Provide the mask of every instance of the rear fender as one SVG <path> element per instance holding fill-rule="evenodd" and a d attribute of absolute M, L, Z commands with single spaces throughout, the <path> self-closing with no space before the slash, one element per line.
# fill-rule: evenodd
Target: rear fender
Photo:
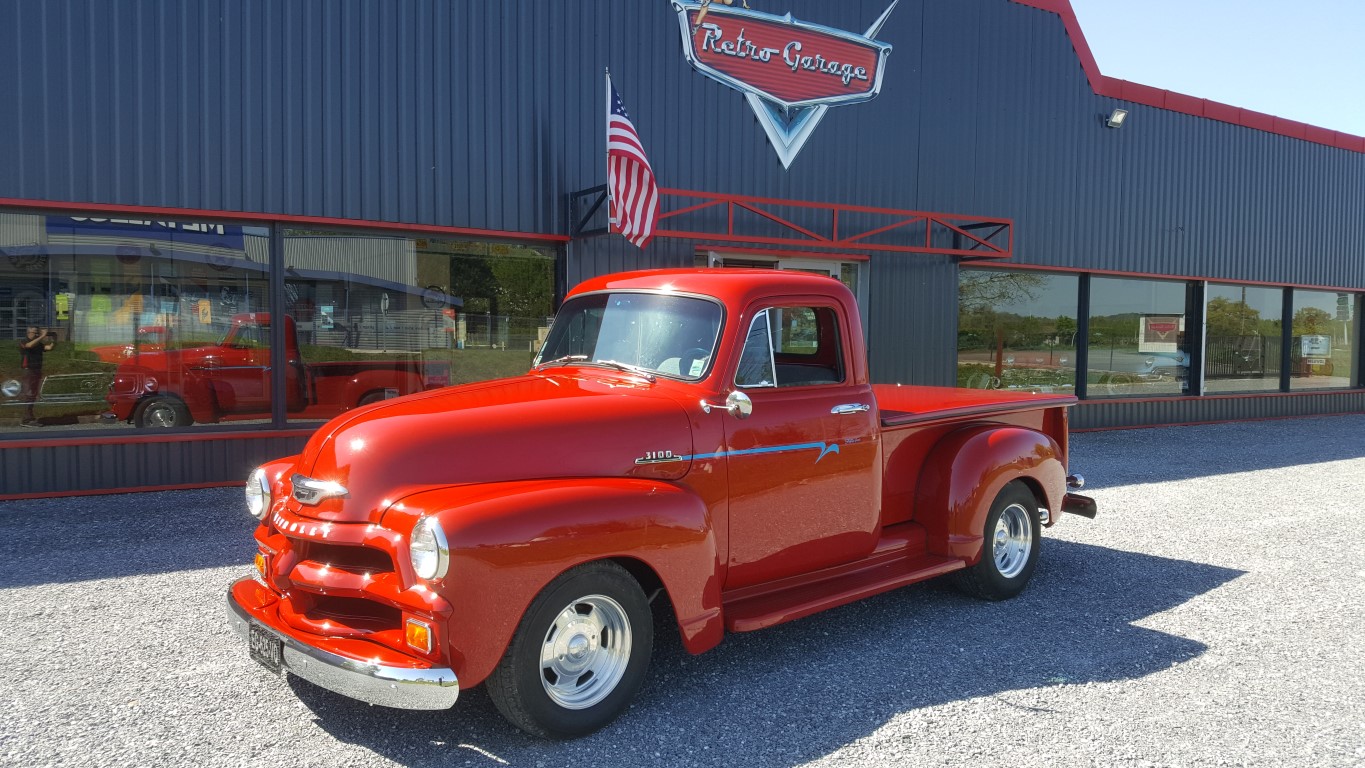
<path fill-rule="evenodd" d="M 932 450 L 922 470 L 916 490 L 914 518 L 926 527 L 929 550 L 936 554 L 959 558 L 974 565 L 980 557 L 985 519 L 996 496 L 1011 481 L 1023 479 L 1041 504 L 1052 512 L 1051 521 L 1058 519 L 1065 490 L 1065 468 L 1063 448 L 1047 435 L 1026 428 L 983 425 L 963 428 L 944 437 Z"/>
<path fill-rule="evenodd" d="M 391 506 L 383 519 L 385 528 L 409 531 L 418 515 L 436 515 L 450 546 L 450 563 L 446 576 L 431 586 L 454 608 L 448 629 L 450 660 L 463 685 L 481 682 L 499 663 L 521 619 L 535 596 L 560 574 L 577 565 L 596 560 L 636 560 L 656 573 L 671 599 L 685 648 L 695 654 L 718 645 L 723 635 L 716 544 L 705 504 L 695 495 L 675 485 L 652 480 L 613 478 L 586 478 L 460 486 L 416 493 Z M 409 560 L 401 553 L 396 564 L 406 583 L 414 583 Z"/>

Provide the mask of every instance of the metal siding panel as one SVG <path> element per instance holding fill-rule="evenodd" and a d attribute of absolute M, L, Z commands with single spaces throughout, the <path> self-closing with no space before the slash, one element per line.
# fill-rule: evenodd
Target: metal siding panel
<path fill-rule="evenodd" d="M 872 380 L 879 383 L 951 385 L 954 381 L 957 310 L 957 268 L 950 258 L 878 253 L 871 258 L 868 297 L 869 323 L 867 338 Z"/>
<path fill-rule="evenodd" d="M 0 445 L 0 495 L 90 491 L 210 483 L 233 483 L 242 481 L 252 468 L 270 459 L 299 453 L 310 433 L 301 433 L 296 437 L 221 439 L 207 438 L 190 442 L 55 446 L 35 448 L 6 448 Z M 5 460 L 9 453 L 23 453 L 22 461 Z"/>

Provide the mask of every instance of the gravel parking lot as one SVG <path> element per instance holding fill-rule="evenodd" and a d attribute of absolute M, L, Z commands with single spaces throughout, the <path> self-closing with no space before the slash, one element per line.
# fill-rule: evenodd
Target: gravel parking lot
<path fill-rule="evenodd" d="M 603 732 L 567 744 L 535 741 L 504 722 L 480 689 L 466 691 L 452 712 L 410 712 L 368 707 L 299 681 L 270 677 L 225 624 L 224 588 L 249 570 L 252 525 L 236 488 L 0 503 L 0 707 L 0 764 L 87 766 L 229 765 L 314 766 L 824 765 L 1365 766 L 1365 415 L 1074 435 L 1072 468 L 1086 475 L 1101 512 L 1094 522 L 1068 516 L 1048 533 L 1035 581 L 1021 597 L 999 605 L 973 601 L 938 583 L 919 585 L 759 633 L 736 635 L 705 656 L 687 656 L 674 636 L 661 637 L 647 684 L 632 710 Z"/>

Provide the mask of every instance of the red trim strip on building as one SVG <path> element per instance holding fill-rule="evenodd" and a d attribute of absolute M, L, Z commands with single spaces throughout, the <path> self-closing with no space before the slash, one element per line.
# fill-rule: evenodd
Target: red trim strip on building
<path fill-rule="evenodd" d="M 1353 152 L 1365 153 L 1365 137 L 1319 127 L 1213 101 L 1106 76 L 1101 73 L 1069 0 L 1011 0 L 1018 4 L 1055 13 L 1061 18 L 1092 89 L 1098 95 L 1181 113 L 1220 121 Z"/>
<path fill-rule="evenodd" d="M 240 486 L 241 482 L 223 482 L 156 486 L 147 486 L 90 490 L 63 491 L 22 494 L 0 494 L 0 501 L 12 501 L 32 499 L 85 496 L 127 493 L 136 493 L 213 488 L 223 488 Z"/>
<path fill-rule="evenodd" d="M 1320 396 L 1361 395 L 1361 390 L 1357 388 L 1325 388 L 1321 389 L 1284 392 L 1269 392 L 1238 394 L 1217 394 L 1198 396 L 1135 397 L 1114 396 L 1094 398 L 1090 397 L 1080 401 L 1078 405 L 1151 403 L 1190 402 L 1203 402 L 1218 400 L 1264 399 Z"/>
<path fill-rule="evenodd" d="M 1070 429 L 1071 434 L 1139 429 L 1152 429 L 1168 427 L 1199 426 L 1233 423 L 1272 421 L 1295 419 L 1320 418 L 1331 418 L 1346 415 L 1365 415 L 1365 411 L 1343 413 L 1258 417 L 1172 423 L 1164 423 L 1106 427 L 1087 427 Z"/>
<path fill-rule="evenodd" d="M 991 262 L 990 264 L 976 263 L 964 265 L 964 269 L 974 269 L 985 268 L 1007 270 L 1021 270 L 1077 274 L 1088 274 L 1109 277 L 1126 277 L 1158 279 L 1172 282 L 1191 281 L 1202 281 L 1223 285 L 1236 285 L 1261 286 L 1275 288 L 1290 288 L 1352 293 L 1359 293 L 1362 289 L 1350 287 L 1287 283 L 1194 276 L 1187 276 L 1086 268 Z"/>
<path fill-rule="evenodd" d="M 842 253 L 823 251 L 797 250 L 756 248 L 728 245 L 721 243 L 716 244 L 702 243 L 695 246 L 697 251 L 718 251 L 726 254 L 762 256 L 777 258 L 797 258 L 827 261 L 844 261 L 867 262 L 872 259 L 868 254 Z"/>
<path fill-rule="evenodd" d="M 0 206 L 26 208 L 47 211 L 100 212 L 144 215 L 154 217 L 199 219 L 205 218 L 266 223 L 292 223 L 343 227 L 347 229 L 365 229 L 433 234 L 441 234 L 564 243 L 570 242 L 569 236 L 552 234 L 511 232 L 469 228 L 307 216 L 157 207 L 100 203 L 84 203 L 0 198 Z"/>
<path fill-rule="evenodd" d="M 232 432 L 210 432 L 163 434 L 159 435 L 143 434 L 96 437 L 37 439 L 24 438 L 7 440 L 0 440 L 0 450 L 100 445 L 119 445 L 156 444 L 232 440 L 303 437 L 312 435 L 323 424 L 318 424 L 310 428 L 265 431 L 244 429 Z M 53 431 L 60 430 L 61 426 L 52 426 Z"/>

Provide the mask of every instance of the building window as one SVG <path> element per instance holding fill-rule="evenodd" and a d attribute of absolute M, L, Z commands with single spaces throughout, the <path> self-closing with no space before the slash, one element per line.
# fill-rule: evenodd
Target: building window
<path fill-rule="evenodd" d="M 959 302 L 957 386 L 973 388 L 997 388 L 1044 392 L 1070 392 L 1075 389 L 1076 365 L 1078 278 L 1072 275 L 1054 275 L 1020 271 L 963 269 L 959 278 Z"/>
<path fill-rule="evenodd" d="M 269 420 L 271 407 L 268 278 L 270 258 L 267 226 L 102 215 L 98 217 L 0 213 L 0 335 L 10 339 L 0 346 L 0 433 L 32 426 L 101 430 L 199 425 L 230 419 Z M 46 333 L 39 370 L 32 352 L 20 350 L 32 326 Z"/>
<path fill-rule="evenodd" d="M 348 231 L 275 229 L 284 258 L 283 307 L 271 307 L 272 231 L 268 225 L 160 219 L 0 213 L 0 335 L 9 339 L 0 345 L 0 434 L 51 426 L 78 437 L 121 430 L 231 423 L 271 424 L 278 397 L 290 421 L 322 420 L 381 399 L 452 384 L 525 373 L 547 334 L 554 301 L 555 251 L 528 245 Z M 274 373 L 272 352 L 285 363 L 282 377 Z M 275 338 L 284 338 L 284 351 L 271 350 Z"/>
<path fill-rule="evenodd" d="M 347 231 L 285 230 L 284 241 L 286 312 L 297 338 L 297 357 L 292 346 L 286 392 L 290 421 L 324 420 L 352 407 L 441 386 L 524 374 L 547 336 L 554 307 L 554 252 L 527 245 Z"/>
<path fill-rule="evenodd" d="M 1206 328 L 1204 367 L 1205 393 L 1232 393 L 1278 391 L 1280 386 L 1283 335 L 1282 322 L 1284 290 L 1276 288 L 1214 284 L 1208 284 L 1206 291 L 1205 320 Z"/>
<path fill-rule="evenodd" d="M 1176 395 L 1187 392 L 1190 352 L 1186 336 L 1187 286 L 1184 282 L 1094 277 L 1091 281 L 1091 301 L 1089 322 L 1087 392 L 1090 397 Z"/>
<path fill-rule="evenodd" d="M 1349 293 L 1301 290 L 1294 290 L 1291 326 L 1290 369 L 1290 385 L 1292 390 L 1299 390 L 1350 387 L 1357 346 L 1354 296 Z"/>

